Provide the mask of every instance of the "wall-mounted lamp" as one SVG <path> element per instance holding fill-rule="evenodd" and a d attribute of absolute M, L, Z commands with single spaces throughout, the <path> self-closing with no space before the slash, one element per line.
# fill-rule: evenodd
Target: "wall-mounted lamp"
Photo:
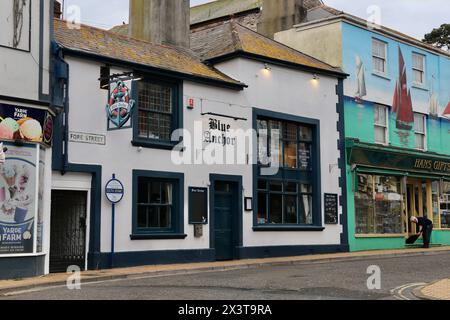
<path fill-rule="evenodd" d="M 272 70 L 270 66 L 266 63 L 264 65 L 264 69 L 268 71 L 271 71 Z"/>
<path fill-rule="evenodd" d="M 318 75 L 317 74 L 313 74 L 313 80 L 319 80 L 320 79 Z"/>

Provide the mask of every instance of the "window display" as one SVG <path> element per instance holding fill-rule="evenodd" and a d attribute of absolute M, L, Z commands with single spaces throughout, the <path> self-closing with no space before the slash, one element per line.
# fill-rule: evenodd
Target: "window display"
<path fill-rule="evenodd" d="M 440 210 L 441 208 L 440 219 L 440 227 L 443 229 L 450 229 L 450 182 L 446 181 L 445 180 L 442 184 L 441 197 L 441 205 Z"/>
<path fill-rule="evenodd" d="M 357 192 L 355 194 L 356 230 L 356 234 L 398 234 L 402 233 L 402 211 L 404 198 L 401 188 L 401 181 L 399 177 L 378 176 L 358 174 Z"/>

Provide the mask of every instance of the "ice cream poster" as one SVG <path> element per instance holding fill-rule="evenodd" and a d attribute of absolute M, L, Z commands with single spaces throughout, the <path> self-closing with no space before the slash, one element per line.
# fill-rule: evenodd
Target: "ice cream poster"
<path fill-rule="evenodd" d="M 54 123 L 52 114 L 45 110 L 20 106 L 6 104 L 0 103 L 0 140 L 5 141 L 16 141 L 18 140 L 28 142 L 42 143 L 50 147 L 51 145 L 53 134 L 53 123 Z"/>
<path fill-rule="evenodd" d="M 25 146 L 19 147 L 12 145 L 7 145 L 6 160 L 5 164 L 0 165 L 0 254 L 10 254 L 33 253 L 33 241 L 34 223 L 36 212 L 36 168 L 37 146 Z"/>

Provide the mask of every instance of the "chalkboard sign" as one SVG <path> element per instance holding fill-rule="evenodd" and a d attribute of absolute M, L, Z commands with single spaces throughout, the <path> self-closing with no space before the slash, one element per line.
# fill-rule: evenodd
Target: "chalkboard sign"
<path fill-rule="evenodd" d="M 325 217 L 325 223 L 328 224 L 338 224 L 338 195 L 336 194 L 325 194 L 324 197 Z"/>
<path fill-rule="evenodd" d="M 208 219 L 208 202 L 207 198 L 208 188 L 203 188 L 189 187 L 189 224 L 207 224 Z"/>

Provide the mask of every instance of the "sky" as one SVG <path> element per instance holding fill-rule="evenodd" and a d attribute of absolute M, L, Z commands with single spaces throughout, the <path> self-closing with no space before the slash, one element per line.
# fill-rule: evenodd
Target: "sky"
<path fill-rule="evenodd" d="M 380 21 L 382 25 L 389 27 L 417 38 L 422 39 L 425 34 L 445 23 L 450 23 L 450 7 L 449 0 L 336 0 L 324 0 L 325 4 L 365 19 L 368 19 L 379 12 Z M 123 22 L 128 22 L 128 0 L 65 0 L 66 4 L 66 18 L 71 15 L 73 16 L 77 12 L 67 12 L 71 5 L 77 5 L 80 9 L 81 22 L 108 29 Z M 212 1 L 210 0 L 191 0 L 191 6 L 200 4 Z"/>

